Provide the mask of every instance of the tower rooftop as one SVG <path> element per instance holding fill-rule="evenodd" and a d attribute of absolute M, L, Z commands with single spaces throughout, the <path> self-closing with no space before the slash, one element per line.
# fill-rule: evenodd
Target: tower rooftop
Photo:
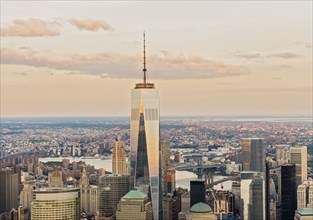
<path fill-rule="evenodd" d="M 147 198 L 147 195 L 142 192 L 138 190 L 132 190 L 130 191 L 125 195 L 121 198 L 124 199 L 130 199 L 134 200 L 134 199 L 136 200 L 137 199 L 141 200 Z"/>
<path fill-rule="evenodd" d="M 135 88 L 136 89 L 146 88 L 151 89 L 155 88 L 154 83 L 136 83 Z"/>

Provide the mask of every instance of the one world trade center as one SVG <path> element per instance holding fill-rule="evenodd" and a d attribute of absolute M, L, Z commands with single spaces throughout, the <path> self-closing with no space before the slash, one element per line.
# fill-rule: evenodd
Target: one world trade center
<path fill-rule="evenodd" d="M 134 89 L 131 92 L 131 111 L 130 134 L 131 156 L 131 175 L 133 179 L 133 186 L 148 195 L 152 203 L 153 219 L 155 220 L 162 219 L 162 194 L 160 174 L 160 132 L 159 109 L 159 93 L 153 83 L 148 83 L 146 77 L 147 68 L 146 67 L 145 44 L 145 33 L 144 36 L 144 55 L 143 82 L 136 84 Z"/>

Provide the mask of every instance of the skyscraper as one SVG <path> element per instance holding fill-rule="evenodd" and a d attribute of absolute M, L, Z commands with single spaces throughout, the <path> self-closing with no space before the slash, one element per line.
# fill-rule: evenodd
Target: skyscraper
<path fill-rule="evenodd" d="M 190 181 L 190 207 L 191 207 L 196 204 L 200 202 L 205 203 L 205 189 L 206 191 L 205 185 L 205 181 L 203 180 L 194 180 Z"/>
<path fill-rule="evenodd" d="M 296 169 L 294 164 L 286 164 L 281 167 L 281 186 L 282 190 L 281 201 L 281 207 L 282 219 L 285 220 L 293 220 L 294 218 L 296 207 Z"/>
<path fill-rule="evenodd" d="M 276 145 L 276 160 L 278 165 L 283 165 L 287 163 L 290 159 L 290 146 L 288 145 Z"/>
<path fill-rule="evenodd" d="M 47 189 L 34 190 L 33 195 L 33 201 L 31 205 L 31 220 L 40 220 L 44 219 L 49 220 L 59 219 L 76 220 L 80 219 L 80 188 L 45 188 Z"/>
<path fill-rule="evenodd" d="M 160 133 L 159 110 L 159 94 L 153 83 L 148 83 L 146 77 L 145 42 L 145 34 L 144 37 L 144 69 L 143 67 L 144 78 L 142 83 L 137 83 L 135 87 L 131 92 L 131 111 L 130 134 L 131 156 L 131 175 L 134 179 L 132 180 L 134 187 L 150 196 L 152 204 L 153 216 L 154 220 L 162 219 L 162 185 L 161 178 L 160 155 L 160 148 L 159 137 Z"/>
<path fill-rule="evenodd" d="M 92 185 L 89 184 L 89 179 L 87 175 L 85 167 L 84 166 L 83 171 L 81 176 L 80 183 L 81 203 L 81 211 L 83 211 L 86 213 L 91 213 L 95 215 L 99 209 L 99 190 L 98 186 Z"/>
<path fill-rule="evenodd" d="M 107 175 L 99 177 L 100 198 L 99 205 L 99 213 L 100 217 L 107 217 L 114 216 L 116 211 L 117 205 L 120 200 L 123 196 L 129 192 L 130 188 L 130 179 L 129 175 L 113 174 L 109 175 Z"/>
<path fill-rule="evenodd" d="M 20 194 L 20 205 L 24 206 L 22 207 L 25 208 L 30 208 L 33 197 L 32 198 L 34 187 L 35 189 L 35 181 L 31 180 L 32 181 L 25 181 L 23 185 L 23 189 Z"/>
<path fill-rule="evenodd" d="M 167 183 L 167 193 L 172 194 L 173 194 L 176 188 L 176 170 L 174 169 L 168 169 L 167 171 L 167 175 L 166 179 Z"/>
<path fill-rule="evenodd" d="M 290 150 L 290 163 L 296 165 L 296 187 L 297 187 L 305 181 L 303 180 L 307 180 L 307 147 L 305 146 L 298 146 L 294 147 L 291 147 Z"/>
<path fill-rule="evenodd" d="M 240 182 L 232 182 L 232 190 L 231 190 L 234 197 L 233 206 L 234 215 L 237 216 L 235 215 L 239 214 L 240 206 L 240 200 L 241 202 L 240 193 Z"/>
<path fill-rule="evenodd" d="M 0 213 L 4 212 L 7 210 L 18 208 L 18 174 L 15 174 L 13 168 L 8 167 L 1 170 L 0 171 Z"/>
<path fill-rule="evenodd" d="M 126 164 L 126 160 L 124 146 L 123 142 L 120 141 L 116 138 L 115 144 L 112 151 L 112 173 L 115 174 L 129 174 L 127 173 Z"/>
<path fill-rule="evenodd" d="M 240 208 L 240 212 L 241 218 L 244 220 L 255 219 L 265 219 L 265 186 L 263 177 L 263 173 L 251 171 L 243 171 L 245 172 L 241 172 L 241 176 L 240 195 L 241 199 Z M 259 212 L 257 213 L 251 213 L 253 212 Z M 258 215 L 253 215 L 256 214 Z"/>
<path fill-rule="evenodd" d="M 307 196 L 308 186 L 307 188 L 306 184 L 302 184 L 298 186 L 297 191 L 297 206 L 298 210 L 300 208 L 306 208 L 307 204 Z"/>
<path fill-rule="evenodd" d="M 162 185 L 163 193 L 167 194 L 168 193 L 167 184 L 167 169 L 170 168 L 170 142 L 168 141 L 162 141 L 161 144 L 161 156 L 162 180 Z"/>
<path fill-rule="evenodd" d="M 264 194 L 265 196 L 264 189 L 264 182 L 262 176 L 258 176 L 254 177 L 251 183 L 249 188 L 250 192 L 249 214 L 249 219 L 257 220 L 261 220 L 265 219 L 265 206 L 264 199 L 265 201 Z"/>
<path fill-rule="evenodd" d="M 308 207 L 313 208 L 313 180 L 307 180 L 302 183 L 304 184 L 299 185 L 297 189 L 297 209 L 304 208 Z"/>
<path fill-rule="evenodd" d="M 241 138 L 242 158 L 243 163 L 242 167 L 243 171 L 250 171 L 265 172 L 265 151 L 264 142 L 262 138 L 243 138 L 242 140 Z"/>

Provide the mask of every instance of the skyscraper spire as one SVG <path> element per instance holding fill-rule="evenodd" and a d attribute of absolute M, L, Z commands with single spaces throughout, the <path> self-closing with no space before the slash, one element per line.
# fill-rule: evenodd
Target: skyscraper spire
<path fill-rule="evenodd" d="M 146 70 L 147 72 L 146 65 L 146 56 L 145 52 L 146 54 L 145 49 L 145 32 L 143 33 L 143 37 L 144 43 L 143 48 L 144 58 L 143 56 L 144 62 L 143 61 L 144 66 L 143 70 L 144 76 L 144 80 L 143 78 L 145 87 L 146 85 Z"/>
<path fill-rule="evenodd" d="M 143 82 L 137 83 L 136 83 L 135 87 L 136 89 L 140 89 L 144 88 L 147 89 L 151 89 L 155 88 L 153 83 L 148 83 L 147 80 L 147 76 L 146 71 L 147 73 L 146 62 L 146 54 L 145 37 L 145 30 L 143 33 Z"/>

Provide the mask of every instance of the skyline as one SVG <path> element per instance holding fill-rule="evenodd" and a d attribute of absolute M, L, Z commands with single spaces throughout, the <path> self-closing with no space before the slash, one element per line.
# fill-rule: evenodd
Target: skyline
<path fill-rule="evenodd" d="M 147 66 L 148 82 L 153 81 L 160 91 L 160 114 L 189 116 L 196 115 L 312 115 L 312 19 L 311 2 L 198 2 L 197 4 L 189 2 L 93 2 L 89 3 L 60 2 L 56 5 L 51 2 L 1 2 L 1 117 L 28 116 L 123 116 L 130 115 L 130 91 L 134 84 L 142 79 L 142 32 L 146 30 L 147 40 Z M 157 16 L 161 11 L 163 16 Z"/>

